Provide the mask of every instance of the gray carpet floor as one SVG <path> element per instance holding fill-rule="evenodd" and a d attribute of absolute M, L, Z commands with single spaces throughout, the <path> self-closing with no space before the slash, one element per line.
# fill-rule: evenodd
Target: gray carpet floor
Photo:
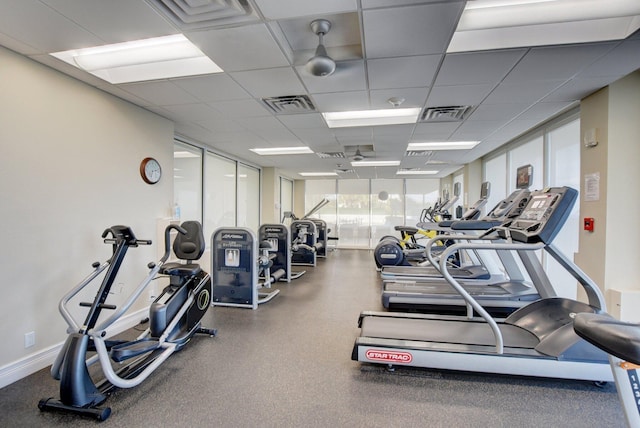
<path fill-rule="evenodd" d="M 357 319 L 361 310 L 382 310 L 380 299 L 381 284 L 370 251 L 338 250 L 318 262 L 318 266 L 305 268 L 308 274 L 290 283 L 279 283 L 280 295 L 256 310 L 219 307 L 212 308 L 205 317 L 205 326 L 219 329 L 217 337 L 198 336 L 181 351 L 172 356 L 139 387 L 114 392 L 105 403 L 113 409 L 111 417 L 99 425 L 107 427 L 520 427 L 625 427 L 622 410 L 613 383 L 598 388 L 594 383 L 476 374 L 400 367 L 392 373 L 379 366 L 364 365 L 350 359 L 354 339 L 358 336 Z M 0 427 L 72 427 L 95 426 L 99 422 L 71 415 L 38 411 L 39 398 L 58 396 L 58 385 L 45 369 L 0 390 Z"/>

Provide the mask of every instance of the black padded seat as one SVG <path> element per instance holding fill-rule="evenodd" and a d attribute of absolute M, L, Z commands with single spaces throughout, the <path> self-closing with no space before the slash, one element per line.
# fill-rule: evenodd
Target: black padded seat
<path fill-rule="evenodd" d="M 415 228 L 416 227 L 398 225 L 393 228 L 397 231 L 404 232 L 411 235 L 418 233 L 419 229 Z"/>
<path fill-rule="evenodd" d="M 161 268 L 160 273 L 171 276 L 179 276 L 181 277 L 194 276 L 202 271 L 201 267 L 197 264 L 189 263 L 190 264 L 172 263 L 168 263 Z"/>
<path fill-rule="evenodd" d="M 160 273 L 172 276 L 186 277 L 196 275 L 202 271 L 201 267 L 197 264 L 191 262 L 200 258 L 204 252 L 205 248 L 205 244 L 203 232 L 201 224 L 196 221 L 185 221 L 180 226 L 187 231 L 185 234 L 178 233 L 175 238 L 173 244 L 173 252 L 179 259 L 187 261 L 186 264 L 177 262 L 167 263 L 160 269 Z"/>

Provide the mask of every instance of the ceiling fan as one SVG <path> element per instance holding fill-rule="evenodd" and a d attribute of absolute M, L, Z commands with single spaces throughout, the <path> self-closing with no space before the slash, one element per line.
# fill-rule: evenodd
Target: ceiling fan
<path fill-rule="evenodd" d="M 356 162 L 362 161 L 371 157 L 367 155 L 363 154 L 363 150 L 365 153 L 370 152 L 374 152 L 374 149 L 372 145 L 365 145 L 363 148 L 359 145 L 355 147 L 355 151 L 353 155 L 349 157 L 350 160 Z M 353 146 L 345 146 L 345 151 L 349 152 L 353 150 Z"/>
<path fill-rule="evenodd" d="M 327 54 L 326 49 L 323 43 L 323 37 L 328 33 L 331 28 L 331 22 L 325 19 L 315 19 L 310 25 L 312 30 L 319 38 L 319 42 L 314 55 L 306 64 L 306 70 L 313 76 L 321 77 L 330 76 L 336 69 L 336 62 Z"/>

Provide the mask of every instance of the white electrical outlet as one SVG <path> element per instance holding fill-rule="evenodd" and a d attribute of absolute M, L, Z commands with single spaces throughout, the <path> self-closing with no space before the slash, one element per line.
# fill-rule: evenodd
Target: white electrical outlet
<path fill-rule="evenodd" d="M 31 347 L 35 345 L 35 332 L 32 331 L 32 332 L 25 333 L 24 338 L 24 347 L 27 348 Z"/>

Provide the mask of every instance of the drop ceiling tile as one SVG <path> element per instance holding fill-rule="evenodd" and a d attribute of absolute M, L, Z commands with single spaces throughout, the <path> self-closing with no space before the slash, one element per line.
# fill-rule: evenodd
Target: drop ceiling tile
<path fill-rule="evenodd" d="M 517 49 L 513 50 L 491 51 L 468 53 L 463 53 L 447 54 L 444 60 L 435 83 L 436 86 L 457 85 L 486 84 L 495 84 L 501 81 L 526 53 L 526 49 Z"/>
<path fill-rule="evenodd" d="M 477 85 L 437 86 L 432 88 L 427 101 L 426 105 L 430 107 L 465 105 L 475 106 L 481 103 L 496 86 L 493 84 L 479 84 Z"/>
<path fill-rule="evenodd" d="M 427 87 L 431 85 L 443 55 L 422 55 L 423 56 L 386 58 L 368 60 L 367 65 L 369 77 L 369 84 L 371 89 L 405 88 L 414 87 Z"/>
<path fill-rule="evenodd" d="M 177 79 L 173 79 L 173 83 L 193 95 L 198 99 L 205 102 L 232 100 L 247 99 L 251 98 L 245 90 L 226 74 L 213 74 L 211 75 L 201 76 Z"/>
<path fill-rule="evenodd" d="M 572 102 L 543 102 L 535 104 L 518 116 L 517 120 L 533 120 L 542 121 L 548 118 L 561 113 L 562 111 L 574 106 L 578 106 L 578 101 L 574 101 Z"/>
<path fill-rule="evenodd" d="M 455 30 L 458 18 L 463 8 L 464 2 L 440 3 L 385 9 L 363 10 L 364 42 L 366 49 L 366 55 L 369 59 L 386 57 L 440 54 L 445 52 L 451 35 Z"/>
<path fill-rule="evenodd" d="M 230 119 L 212 118 L 207 120 L 194 122 L 203 127 L 221 135 L 234 133 L 239 132 L 247 132 L 244 127 Z"/>
<path fill-rule="evenodd" d="M 144 1 L 115 0 L 110 1 L 96 0 L 83 0 L 80 8 L 77 3 L 66 0 L 40 0 L 71 20 L 78 25 L 94 34 L 104 41 L 102 44 L 115 43 L 168 35 L 177 33 L 175 28 L 159 15 Z"/>
<path fill-rule="evenodd" d="M 245 26 L 204 31 L 195 31 L 184 34 L 193 42 L 209 57 L 226 72 L 267 68 L 271 68 L 289 65 L 289 62 L 264 23 Z"/>
<path fill-rule="evenodd" d="M 587 67 L 580 73 L 578 77 L 599 77 L 608 76 L 612 78 L 611 82 L 632 72 L 640 68 L 640 40 L 634 39 L 632 40 L 627 40 L 623 42 L 611 51 L 595 62 Z"/>
<path fill-rule="evenodd" d="M 296 67 L 298 74 L 311 94 L 346 91 L 365 90 L 366 88 L 364 61 L 345 61 L 343 62 L 337 62 L 335 71 L 332 75 L 320 77 L 310 75 L 303 66 Z"/>
<path fill-rule="evenodd" d="M 389 101 L 390 98 L 405 99 L 398 108 L 420 107 L 421 109 L 424 105 L 428 91 L 428 88 L 403 88 L 401 89 L 396 89 L 374 90 L 370 91 L 370 103 L 372 109 L 386 109 L 393 108 L 393 106 Z"/>
<path fill-rule="evenodd" d="M 0 2 L 0 28 L 3 33 L 20 42 L 31 47 L 34 51 L 42 53 L 50 53 L 70 49 L 94 46 L 106 43 L 88 30 L 75 23 L 41 2 L 31 0 L 29 1 L 6 1 Z"/>
<path fill-rule="evenodd" d="M 287 128 L 293 131 L 297 130 L 306 129 L 321 129 L 326 130 L 328 129 L 321 115 L 317 113 L 312 113 L 308 114 L 280 115 L 278 118 Z"/>
<path fill-rule="evenodd" d="M 420 123 L 416 124 L 412 139 L 412 141 L 446 141 L 456 130 L 460 126 L 460 122 L 443 122 L 441 123 Z"/>
<path fill-rule="evenodd" d="M 274 96 L 297 95 L 306 93 L 306 90 L 292 69 L 288 68 L 278 68 L 259 70 L 246 71 L 231 73 L 231 77 L 236 81 L 255 98 L 262 98 Z"/>
<path fill-rule="evenodd" d="M 377 8 L 382 7 L 386 7 L 417 4 L 431 3 L 435 2 L 439 2 L 442 0 L 362 0 L 362 5 L 363 9 Z"/>
<path fill-rule="evenodd" d="M 593 78 L 574 78 L 555 90 L 542 100 L 548 102 L 569 101 L 580 100 L 602 88 L 612 82 L 610 77 L 597 77 Z"/>
<path fill-rule="evenodd" d="M 359 19 L 357 12 L 323 15 L 322 18 L 330 21 L 331 25 L 330 31 L 323 37 L 323 42 L 329 54 L 332 58 L 337 59 L 334 55 L 336 47 L 353 46 L 360 46 L 361 42 Z M 307 58 L 313 55 L 317 47 L 319 39 L 317 35 L 311 30 L 311 22 L 319 17 L 313 16 L 306 16 L 304 17 L 277 21 L 278 26 L 282 32 L 286 40 L 287 45 L 295 52 L 305 52 Z M 362 58 L 361 46 L 359 56 Z"/>
<path fill-rule="evenodd" d="M 264 106 L 261 102 L 253 99 L 248 99 L 246 100 L 239 100 L 221 101 L 208 103 L 209 105 L 218 111 L 223 115 L 229 118 L 254 117 L 265 116 L 272 115 Z"/>
<path fill-rule="evenodd" d="M 540 120 L 534 119 L 522 119 L 524 120 L 517 119 L 519 120 L 514 120 L 508 123 L 504 126 L 498 129 L 487 138 L 487 140 L 492 141 L 501 141 L 504 143 L 513 139 L 519 136 L 535 126 L 540 122 Z"/>
<path fill-rule="evenodd" d="M 614 43 L 599 43 L 586 45 L 570 46 L 540 47 L 531 49 L 504 79 L 504 83 L 524 83 L 536 80 L 551 80 L 570 79 L 584 68 L 612 49 Z"/>
<path fill-rule="evenodd" d="M 483 102 L 492 104 L 503 103 L 512 103 L 514 99 L 520 102 L 533 103 L 543 98 L 550 93 L 563 84 L 566 81 L 560 80 L 553 80 L 549 81 L 536 81 L 524 83 L 506 83 L 500 84 Z"/>
<path fill-rule="evenodd" d="M 198 99 L 170 81 L 155 81 L 149 82 L 127 84 L 119 85 L 120 88 L 150 103 L 162 106 L 197 103 Z"/>
<path fill-rule="evenodd" d="M 497 120 L 505 122 L 515 117 L 527 109 L 532 104 L 528 103 L 514 103 L 492 104 L 483 103 L 476 108 L 467 118 L 467 122 L 472 121 L 492 121 Z"/>
<path fill-rule="evenodd" d="M 222 114 L 203 103 L 198 103 L 196 104 L 187 104 L 167 106 L 162 108 L 170 113 L 170 118 L 176 121 L 183 121 L 187 122 L 198 121 L 205 121 L 214 118 L 220 118 Z"/>
<path fill-rule="evenodd" d="M 321 112 L 343 111 L 354 110 L 366 110 L 370 109 L 370 106 L 367 92 L 363 91 L 358 92 L 342 92 L 336 93 L 316 94 L 312 97 L 315 103 L 316 109 Z"/>
<path fill-rule="evenodd" d="M 292 131 L 300 140 L 311 146 L 312 145 L 333 145 L 337 144 L 335 136 L 330 130 L 326 129 L 325 130 L 319 129 L 298 129 Z M 338 151 L 338 149 L 334 150 L 327 150 L 330 151 Z"/>
<path fill-rule="evenodd" d="M 315 16 L 356 11 L 357 9 L 357 4 L 356 0 L 324 0 L 320 1 L 316 0 L 254 0 L 256 4 L 264 16 L 268 19 L 284 19 L 303 16 Z"/>
<path fill-rule="evenodd" d="M 286 130 L 286 128 L 277 118 L 270 116 L 265 117 L 241 118 L 233 120 L 237 123 L 244 127 L 245 129 L 256 132 L 278 130 Z"/>
<path fill-rule="evenodd" d="M 483 140 L 505 124 L 507 121 L 492 120 L 472 121 L 467 120 L 452 134 L 451 139 L 461 141 L 479 141 Z"/>
<path fill-rule="evenodd" d="M 382 139 L 382 137 L 397 137 L 398 140 L 408 139 L 414 131 L 415 124 L 405 124 L 403 125 L 395 125 L 379 126 L 373 127 L 373 135 L 375 139 Z"/>

